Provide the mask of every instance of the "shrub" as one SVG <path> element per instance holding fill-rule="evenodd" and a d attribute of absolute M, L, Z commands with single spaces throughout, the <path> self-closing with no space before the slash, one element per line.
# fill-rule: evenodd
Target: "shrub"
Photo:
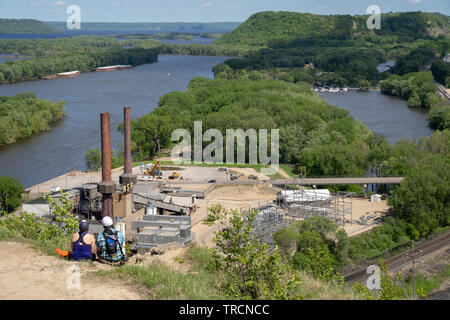
<path fill-rule="evenodd" d="M 213 250 L 216 269 L 221 271 L 220 282 L 221 287 L 227 295 L 240 299 L 301 299 L 298 293 L 299 280 L 294 270 L 283 258 L 276 247 L 271 251 L 268 245 L 257 240 L 252 237 L 253 223 L 256 214 L 253 210 L 244 215 L 235 210 L 228 212 L 224 208 L 221 212 L 221 223 L 228 226 L 217 233 L 213 241 L 217 245 Z M 229 220 L 224 218 L 230 216 Z"/>

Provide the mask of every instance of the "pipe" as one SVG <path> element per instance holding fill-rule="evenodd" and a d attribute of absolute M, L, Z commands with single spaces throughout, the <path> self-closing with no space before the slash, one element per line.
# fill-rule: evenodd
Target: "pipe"
<path fill-rule="evenodd" d="M 124 107 L 124 173 L 127 174 L 132 174 L 131 153 L 131 130 L 130 111 L 130 107 Z"/>

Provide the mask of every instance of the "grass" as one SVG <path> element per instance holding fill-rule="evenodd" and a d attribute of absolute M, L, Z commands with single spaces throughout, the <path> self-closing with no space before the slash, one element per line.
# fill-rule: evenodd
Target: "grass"
<path fill-rule="evenodd" d="M 147 266 L 135 265 L 126 265 L 107 270 L 101 270 L 94 273 L 98 276 L 112 280 L 120 279 L 130 283 L 145 286 L 149 291 L 148 299 L 198 300 L 221 299 L 231 299 L 219 290 L 218 284 L 220 275 L 215 271 L 214 259 L 210 250 L 206 248 L 191 245 L 182 261 L 192 266 L 186 274 L 173 269 L 162 263 L 153 263 Z M 300 290 L 301 295 L 306 299 L 353 299 L 357 298 L 351 290 L 344 288 L 334 288 L 325 283 L 316 280 L 305 274 L 298 272 L 302 282 Z M 65 250 L 69 249 L 70 239 L 66 238 L 44 241 L 40 241 L 32 239 L 26 239 L 17 234 L 0 227 L 0 241 L 12 241 L 24 243 L 41 252 L 55 256 L 54 247 Z"/>
<path fill-rule="evenodd" d="M 13 241 L 23 243 L 28 245 L 32 248 L 36 250 L 40 251 L 48 255 L 57 256 L 54 250 L 56 248 L 63 250 L 70 250 L 71 236 L 67 237 L 48 240 L 41 240 L 31 239 L 25 238 L 18 234 L 1 227 L 0 228 L 0 241 Z"/>
<path fill-rule="evenodd" d="M 192 300 L 227 299 L 220 291 L 217 285 L 216 276 L 213 271 L 212 257 L 207 249 L 191 246 L 188 251 L 187 258 L 189 262 L 193 263 L 193 266 L 189 272 L 185 274 L 170 268 L 162 263 L 154 263 L 148 266 L 127 265 L 106 271 L 98 271 L 97 274 L 101 276 L 128 280 L 133 283 L 145 286 L 149 291 L 149 299 L 168 299 L 177 300 L 181 299 Z"/>
<path fill-rule="evenodd" d="M 280 168 L 284 170 L 283 171 L 291 177 L 299 177 L 297 176 L 299 175 L 294 173 L 294 169 L 292 165 L 286 164 L 279 164 Z"/>
<path fill-rule="evenodd" d="M 437 273 L 430 276 L 425 275 L 419 272 L 415 276 L 416 298 L 424 298 L 433 292 L 434 290 L 439 289 L 444 282 L 450 279 L 450 265 L 446 264 L 442 270 Z M 402 298 L 413 298 L 413 287 L 412 276 L 410 273 L 404 280 L 402 287 Z"/>
<path fill-rule="evenodd" d="M 191 245 L 188 250 L 186 257 L 186 262 L 192 265 L 190 271 L 185 274 L 170 268 L 163 264 L 158 263 L 154 263 L 148 266 L 136 266 L 127 265 L 107 271 L 99 271 L 97 274 L 104 277 L 120 279 L 136 284 L 145 286 L 149 291 L 149 299 L 185 299 L 189 300 L 206 299 L 229 299 L 231 298 L 222 293 L 217 285 L 220 275 L 215 270 L 214 259 L 209 249 L 202 247 Z M 350 289 L 333 287 L 323 282 L 314 279 L 310 276 L 304 273 L 297 271 L 301 280 L 300 294 L 304 299 L 321 300 L 339 299 L 350 300 L 361 298 Z"/>

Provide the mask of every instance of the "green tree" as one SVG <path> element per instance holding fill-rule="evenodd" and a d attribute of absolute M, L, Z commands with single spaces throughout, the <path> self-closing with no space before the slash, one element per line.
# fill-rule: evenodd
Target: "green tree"
<path fill-rule="evenodd" d="M 375 295 L 365 286 L 361 282 L 356 282 L 353 286 L 353 290 L 357 293 L 361 295 L 367 300 L 395 300 L 400 299 L 401 291 L 399 284 L 401 280 L 401 273 L 397 274 L 392 277 L 389 275 L 389 271 L 387 266 L 384 260 L 380 259 L 378 263 L 380 268 L 380 291 Z"/>
<path fill-rule="evenodd" d="M 68 193 L 61 192 L 58 200 L 54 199 L 49 196 L 43 198 L 49 203 L 53 219 L 49 221 L 42 218 L 38 218 L 33 214 L 22 212 L 18 215 L 9 215 L 4 219 L 0 219 L 0 227 L 6 228 L 9 232 L 14 232 L 25 238 L 41 240 L 49 240 L 67 237 L 76 232 L 78 226 L 78 222 L 71 212 L 73 205 L 72 200 L 68 198 Z"/>
<path fill-rule="evenodd" d="M 11 212 L 21 204 L 22 200 L 22 195 L 24 191 L 23 185 L 17 179 L 6 176 L 2 176 L 0 179 L 0 196 L 1 208 L 8 213 Z"/>
<path fill-rule="evenodd" d="M 242 215 L 237 210 L 229 211 L 219 208 L 213 209 L 221 211 L 221 222 L 224 228 L 217 232 L 213 241 L 216 245 L 213 252 L 216 268 L 222 272 L 221 286 L 228 295 L 240 299 L 297 299 L 302 298 L 296 293 L 299 285 L 299 280 L 294 270 L 283 259 L 277 248 L 270 252 L 268 245 L 253 238 L 253 223 L 256 213 L 252 211 Z M 219 215 L 216 211 L 214 216 Z"/>
<path fill-rule="evenodd" d="M 418 91 L 413 91 L 412 95 L 408 98 L 408 106 L 414 108 L 418 108 L 422 106 L 422 102 L 418 93 L 416 92 Z"/>
<path fill-rule="evenodd" d="M 85 155 L 85 160 L 87 169 L 90 171 L 94 171 L 98 170 L 101 166 L 102 165 L 101 160 L 101 154 L 99 150 L 97 149 L 90 149 Z"/>
<path fill-rule="evenodd" d="M 448 156 L 433 155 L 429 155 L 411 170 L 399 186 L 392 191 L 392 196 L 387 202 L 394 207 L 394 216 L 401 218 L 409 223 L 411 229 L 410 233 L 415 239 L 427 235 L 436 228 L 448 226 L 450 222 L 450 186 L 448 182 L 450 178 L 450 161 Z"/>

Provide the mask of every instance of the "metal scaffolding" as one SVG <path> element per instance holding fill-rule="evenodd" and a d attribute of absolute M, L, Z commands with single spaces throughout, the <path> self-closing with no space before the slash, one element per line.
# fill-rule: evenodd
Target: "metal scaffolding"
<path fill-rule="evenodd" d="M 249 206 L 241 208 L 240 211 L 244 213 L 253 210 L 257 212 L 253 225 L 254 229 L 254 237 L 266 243 L 272 244 L 272 236 L 277 230 L 288 227 L 292 223 L 300 220 L 304 220 L 316 216 L 321 216 L 330 219 L 337 224 L 343 226 L 347 222 L 352 221 L 352 207 L 353 193 L 344 192 L 332 193 L 325 189 L 321 190 L 284 190 L 279 193 L 275 201 L 270 201 L 259 202 Z"/>

